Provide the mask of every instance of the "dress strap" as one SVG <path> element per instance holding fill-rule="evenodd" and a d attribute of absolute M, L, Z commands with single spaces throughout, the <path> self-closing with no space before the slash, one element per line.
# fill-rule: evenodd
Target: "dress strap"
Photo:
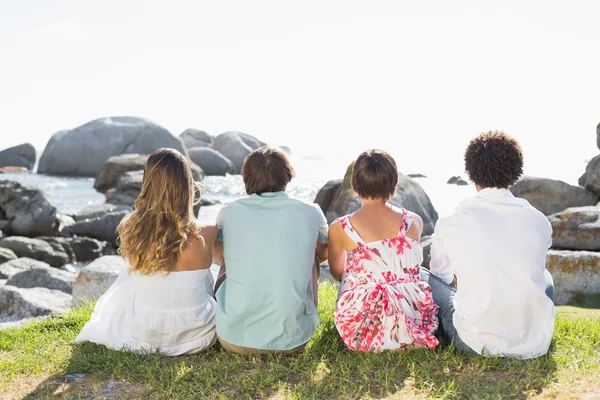
<path fill-rule="evenodd" d="M 405 236 L 409 230 L 414 220 L 412 216 L 406 209 L 402 209 L 403 215 L 403 219 L 401 224 L 400 235 Z"/>
<path fill-rule="evenodd" d="M 364 242 L 352 225 L 350 221 L 350 216 L 348 215 L 346 216 L 341 218 L 340 223 L 341 226 L 346 234 L 354 241 L 360 246 L 360 245 L 364 244 Z"/>

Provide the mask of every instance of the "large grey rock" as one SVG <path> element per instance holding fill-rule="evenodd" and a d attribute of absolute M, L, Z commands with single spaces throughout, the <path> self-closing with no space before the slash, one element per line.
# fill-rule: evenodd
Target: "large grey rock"
<path fill-rule="evenodd" d="M 26 318 L 65 312 L 68 310 L 72 300 L 72 296 L 61 291 L 42 288 L 32 288 L 26 289 L 18 288 L 8 285 L 0 288 L 0 315 L 10 315 L 22 318 Z"/>
<path fill-rule="evenodd" d="M 94 238 L 102 241 L 106 241 L 116 246 L 116 240 L 118 235 L 116 231 L 117 228 L 122 219 L 130 212 L 127 211 L 114 211 L 99 217 L 76 222 L 74 225 L 65 228 L 60 234 L 66 237 L 69 237 L 74 235 Z"/>
<path fill-rule="evenodd" d="M 195 129 L 187 129 L 179 136 L 188 150 L 195 147 L 210 147 L 214 141 L 213 137 L 204 131 L 199 130 Z"/>
<path fill-rule="evenodd" d="M 552 225 L 553 233 L 553 248 L 573 250 L 581 250 L 600 251 L 600 208 L 596 207 L 577 207 L 567 209 L 561 212 L 548 217 Z"/>
<path fill-rule="evenodd" d="M 9 279 L 15 274 L 29 269 L 33 267 L 40 266 L 47 266 L 48 264 L 40 261 L 27 258 L 20 258 L 12 260 L 0 264 L 0 279 Z"/>
<path fill-rule="evenodd" d="M 432 235 L 438 217 L 437 213 L 430 200 L 423 188 L 414 180 L 405 175 L 400 173 L 398 179 L 398 184 L 393 198 L 389 200 L 390 204 L 409 210 L 421 216 L 424 223 L 423 235 Z M 325 214 L 329 223 L 340 217 L 351 213 L 359 209 L 361 205 L 360 197 L 354 191 L 351 186 L 352 163 L 348 168 L 345 176 L 341 185 L 336 192 Z"/>
<path fill-rule="evenodd" d="M 57 233 L 59 226 L 56 209 L 49 203 L 41 190 L 25 187 L 16 182 L 8 181 L 0 181 L 0 206 L 9 222 L 9 226 L 4 226 L 3 231 L 8 232 L 13 235 L 31 236 L 52 235 Z"/>
<path fill-rule="evenodd" d="M 227 174 L 234 174 L 236 171 L 235 167 L 232 162 L 219 152 L 211 148 L 205 147 L 196 147 L 187 149 L 191 160 L 202 168 L 207 176 L 224 176 Z"/>
<path fill-rule="evenodd" d="M 81 270 L 75 281 L 73 289 L 73 305 L 77 305 L 89 300 L 90 301 L 98 298 L 103 295 L 122 272 L 128 269 L 127 263 L 120 256 L 104 256 L 99 258 L 86 267 Z"/>
<path fill-rule="evenodd" d="M 109 157 L 122 154 L 150 154 L 156 149 L 165 147 L 175 149 L 186 155 L 185 148 L 182 141 L 164 128 L 146 119 L 127 116 L 122 117 L 110 117 L 94 120 L 72 130 L 59 132 L 52 137 L 43 153 L 39 163 L 38 172 L 57 175 L 82 176 L 95 177 Z"/>
<path fill-rule="evenodd" d="M 13 260 L 18 258 L 15 253 L 11 250 L 6 248 L 1 248 L 0 246 L 0 264 Z"/>
<path fill-rule="evenodd" d="M 83 262 L 92 261 L 104 255 L 114 255 L 115 251 L 111 244 L 105 241 L 100 241 L 92 238 L 84 237 L 77 237 L 72 239 L 71 245 L 77 262 Z"/>
<path fill-rule="evenodd" d="M 214 146 L 212 147 L 232 162 L 235 168 L 235 172 L 239 174 L 241 171 L 245 157 L 253 151 L 253 147 L 249 146 L 241 137 L 238 132 L 225 132 L 215 138 Z"/>
<path fill-rule="evenodd" d="M 70 262 L 69 257 L 63 252 L 58 252 L 48 243 L 43 240 L 17 236 L 12 236 L 0 240 L 0 247 L 6 248 L 11 250 L 19 257 L 25 257 L 45 262 L 54 267 L 59 267 Z"/>
<path fill-rule="evenodd" d="M 261 147 L 266 145 L 266 143 L 262 141 L 251 135 L 245 133 L 239 132 L 231 132 L 229 133 L 234 133 L 238 135 L 252 150 L 255 150 Z"/>
<path fill-rule="evenodd" d="M 133 171 L 143 171 L 149 155 L 131 154 L 124 154 L 122 155 L 112 156 L 106 160 L 97 175 L 94 187 L 99 192 L 104 193 L 110 189 L 116 187 L 120 179 L 126 172 Z"/>
<path fill-rule="evenodd" d="M 587 295 L 592 294 L 600 294 L 600 253 L 584 251 L 567 251 L 549 250 L 547 258 L 547 263 L 546 267 L 553 277 L 555 289 L 555 297 L 554 301 L 556 305 L 562 305 L 567 304 L 574 295 L 581 294 Z"/>
<path fill-rule="evenodd" d="M 571 185 L 559 180 L 526 176 L 509 189 L 516 196 L 528 200 L 531 205 L 540 211 L 545 215 L 550 215 L 564 210 L 571 207 L 577 207 L 594 205 L 598 203 L 598 196 L 582 187 Z"/>
<path fill-rule="evenodd" d="M 51 236 L 43 236 L 41 237 L 37 237 L 36 239 L 42 240 L 48 243 L 53 248 L 54 252 L 58 254 L 63 258 L 68 259 L 68 263 L 69 263 L 75 260 L 74 254 L 73 250 L 71 246 L 71 242 L 69 238 Z"/>
<path fill-rule="evenodd" d="M 462 177 L 458 176 L 452 176 L 447 182 L 447 184 L 451 184 L 459 186 L 464 186 L 468 185 L 468 181 L 467 183 Z"/>
<path fill-rule="evenodd" d="M 130 206 L 134 204 L 141 191 L 144 171 L 130 171 L 121 176 L 116 187 L 111 189 L 106 192 L 106 202 L 113 204 L 120 204 Z"/>
<path fill-rule="evenodd" d="M 578 183 L 585 188 L 600 197 L 600 154 L 591 160 L 588 164 L 585 172 L 580 178 Z"/>
<path fill-rule="evenodd" d="M 131 211 L 131 206 L 127 205 L 120 204 L 100 203 L 102 204 L 92 205 L 87 207 L 77 212 L 73 216 L 74 220 L 77 222 L 100 217 L 110 212 L 119 211 Z"/>
<path fill-rule="evenodd" d="M 0 167 L 22 167 L 32 171 L 36 160 L 36 151 L 32 144 L 26 143 L 0 151 Z"/>
<path fill-rule="evenodd" d="M 329 180 L 319 191 L 316 196 L 314 203 L 318 204 L 323 212 L 326 213 L 336 193 L 342 185 L 343 179 Z"/>
<path fill-rule="evenodd" d="M 58 290 L 68 294 L 72 294 L 73 285 L 76 275 L 76 273 L 69 272 L 50 267 L 49 265 L 44 266 L 38 265 L 29 269 L 17 273 L 11 276 L 5 284 L 20 288 L 33 288 L 40 287 L 54 290 Z"/>

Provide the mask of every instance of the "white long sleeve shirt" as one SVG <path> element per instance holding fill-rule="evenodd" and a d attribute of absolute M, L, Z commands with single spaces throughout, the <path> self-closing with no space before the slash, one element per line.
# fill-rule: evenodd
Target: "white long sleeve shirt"
<path fill-rule="evenodd" d="M 524 199 L 514 197 L 507 189 L 482 189 L 477 196 L 462 202 L 452 215 L 438 220 L 433 237 L 430 271 L 447 283 L 451 282 L 456 274 L 458 287 L 454 300 L 455 311 L 453 321 L 460 339 L 475 351 L 489 355 L 507 356 L 525 359 L 545 354 L 548 350 L 553 333 L 555 312 L 553 303 L 545 294 L 546 282 L 544 276 L 547 251 L 551 243 L 552 229 L 546 217 L 534 208 Z"/>

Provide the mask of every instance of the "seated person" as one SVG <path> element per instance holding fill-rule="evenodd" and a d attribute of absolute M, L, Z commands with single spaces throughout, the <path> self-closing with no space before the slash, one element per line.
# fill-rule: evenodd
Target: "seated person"
<path fill-rule="evenodd" d="M 141 192 L 133 207 L 133 212 L 122 221 L 117 229 L 120 236 L 120 253 L 129 266 L 98 301 L 90 320 L 77 337 L 76 342 L 90 341 L 116 350 L 155 351 L 171 356 L 196 353 L 216 343 L 215 322 L 215 302 L 213 298 L 213 279 L 209 269 L 212 262 L 212 245 L 217 234 L 215 226 L 200 227 L 193 213 L 195 189 L 189 164 L 181 154 L 171 149 L 158 149 L 150 155 L 145 168 Z"/>
<path fill-rule="evenodd" d="M 392 206 L 388 201 L 395 194 L 398 177 L 396 163 L 390 155 L 380 150 L 369 150 L 360 155 L 353 166 L 351 184 L 360 197 L 362 205 L 358 211 L 334 221 L 329 232 L 329 263 L 332 276 L 341 282 L 334 320 L 337 328 L 348 349 L 364 352 L 405 349 L 418 347 L 433 348 L 439 343 L 434 334 L 437 328 L 437 308 L 432 299 L 430 286 L 421 280 L 419 271 L 424 256 L 419 243 L 423 227 L 423 220 L 412 212 Z"/>
<path fill-rule="evenodd" d="M 466 171 L 478 190 L 478 195 L 461 203 L 451 215 L 438 220 L 433 238 L 430 271 L 423 270 L 424 279 L 428 281 L 433 291 L 433 297 L 439 308 L 439 319 L 443 336 L 458 349 L 471 353 L 527 359 L 546 354 L 551 342 L 554 325 L 553 285 L 551 276 L 545 268 L 547 251 L 551 243 L 552 230 L 548 219 L 524 199 L 514 197 L 508 189 L 521 177 L 523 166 L 522 150 L 516 140 L 502 132 L 487 132 L 472 140 L 465 152 Z"/>
<path fill-rule="evenodd" d="M 285 190 L 287 185 L 294 176 L 294 171 L 285 153 L 275 148 L 265 146 L 254 151 L 246 157 L 241 171 L 248 196 L 239 199 L 224 206 L 217 216 L 217 224 L 222 234 L 222 255 L 215 251 L 215 260 L 225 260 L 217 281 L 216 293 L 217 305 L 216 323 L 219 341 L 224 349 L 240 354 L 270 352 L 291 353 L 302 350 L 318 326 L 319 316 L 316 307 L 319 263 L 326 258 L 327 222 L 318 205 L 301 201 L 286 195 Z"/>

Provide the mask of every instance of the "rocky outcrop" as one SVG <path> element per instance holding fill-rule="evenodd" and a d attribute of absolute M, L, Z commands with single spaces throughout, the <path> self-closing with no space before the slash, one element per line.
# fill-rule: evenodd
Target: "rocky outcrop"
<path fill-rule="evenodd" d="M 74 235 L 88 237 L 108 242 L 114 246 L 116 246 L 116 240 L 118 235 L 116 229 L 121 221 L 129 212 L 127 211 L 116 211 L 105 214 L 101 217 L 88 219 L 76 222 L 75 224 L 65 228 L 60 234 L 65 237 L 70 237 Z"/>
<path fill-rule="evenodd" d="M 143 171 L 148 158 L 148 155 L 132 154 L 122 154 L 124 155 L 113 156 L 107 159 L 98 173 L 95 181 L 94 188 L 99 192 L 104 193 L 110 189 L 116 187 L 121 177 L 126 173 L 130 171 Z"/>
<path fill-rule="evenodd" d="M 19 272 L 10 277 L 6 283 L 6 285 L 10 285 L 19 288 L 45 288 L 53 290 L 58 290 L 68 294 L 72 294 L 73 285 L 76 275 L 75 273 L 64 271 L 51 267 L 48 265 L 37 265 L 29 269 Z"/>
<path fill-rule="evenodd" d="M 20 167 L 25 168 L 30 171 L 33 169 L 36 159 L 36 151 L 32 144 L 26 143 L 0 151 L 0 167 Z"/>
<path fill-rule="evenodd" d="M 81 270 L 75 281 L 73 289 L 73 305 L 77 305 L 89 300 L 93 300 L 102 296 L 122 272 L 128 269 L 127 263 L 120 256 L 105 256 L 96 260 L 86 267 Z"/>
<path fill-rule="evenodd" d="M 46 315 L 64 312 L 68 310 L 72 300 L 71 296 L 61 291 L 42 288 L 34 288 L 26 289 L 18 288 L 8 285 L 0 288 L 0 315 L 8 315 L 21 318 L 26 318 Z"/>
<path fill-rule="evenodd" d="M 54 267 L 60 267 L 70 262 L 71 261 L 67 255 L 63 252 L 56 251 L 50 244 L 42 240 L 16 236 L 13 236 L 0 240 L 0 247 L 6 248 L 13 251 L 18 257 L 25 257 L 44 262 L 49 264 Z"/>
<path fill-rule="evenodd" d="M 46 236 L 44 237 L 37 237 L 36 239 L 42 240 L 49 244 L 57 254 L 66 259 L 68 259 L 68 263 L 75 261 L 74 254 L 71 245 L 70 239 L 62 237 L 52 237 Z"/>
<path fill-rule="evenodd" d="M 325 215 L 336 193 L 342 185 L 343 179 L 329 180 L 319 191 L 316 196 L 314 203 L 319 205 Z"/>
<path fill-rule="evenodd" d="M 119 204 L 101 203 L 103 204 L 92 205 L 85 208 L 73 214 L 73 219 L 77 222 L 100 217 L 110 212 L 121 211 L 131 211 L 131 206 L 127 205 Z"/>
<path fill-rule="evenodd" d="M 416 181 L 403 174 L 399 174 L 395 195 L 388 201 L 393 205 L 407 209 L 421 216 L 424 223 L 423 235 L 432 235 L 438 217 L 437 213 L 425 191 Z M 345 177 L 335 193 L 329 204 L 323 201 L 319 204 L 322 209 L 326 209 L 325 215 L 329 223 L 338 218 L 353 212 L 360 208 L 361 204 L 360 198 L 354 191 L 350 185 L 353 163 L 348 168 Z"/>
<path fill-rule="evenodd" d="M 458 176 L 452 176 L 447 182 L 447 184 L 451 184 L 459 186 L 464 186 L 468 185 L 468 181 L 467 183 L 462 177 Z"/>
<path fill-rule="evenodd" d="M 195 147 L 211 147 L 214 141 L 213 137 L 204 131 L 199 130 L 195 129 L 187 129 L 179 136 L 188 150 Z"/>
<path fill-rule="evenodd" d="M 141 191 L 143 180 L 143 171 L 130 171 L 121 176 L 116 187 L 111 189 L 106 192 L 106 202 L 113 204 L 120 204 L 130 206 L 134 204 Z"/>
<path fill-rule="evenodd" d="M 214 149 L 206 147 L 196 147 L 188 149 L 188 153 L 191 160 L 202 168 L 204 172 L 207 176 L 224 176 L 228 174 L 234 174 L 236 171 L 234 164 L 226 157 Z"/>
<path fill-rule="evenodd" d="M 97 119 L 69 131 L 62 131 L 54 135 L 46 146 L 39 163 L 38 172 L 46 174 L 95 177 L 109 157 L 122 154 L 150 154 L 155 150 L 163 147 L 172 148 L 186 154 L 183 142 L 164 128 L 146 119 L 126 116 L 124 117 L 110 117 Z"/>
<path fill-rule="evenodd" d="M 599 196 L 600 196 L 600 154 L 591 160 L 587 165 L 585 173 L 580 177 L 578 182 L 581 186 Z"/>
<path fill-rule="evenodd" d="M 550 215 L 564 210 L 571 207 L 576 207 L 596 205 L 599 201 L 598 196 L 582 187 L 568 184 L 562 181 L 544 178 L 531 177 L 527 176 L 522 178 L 519 182 L 509 189 L 516 197 L 520 197 L 528 200 L 531 205 L 540 211 L 545 215 Z"/>
<path fill-rule="evenodd" d="M 0 181 L 0 207 L 5 215 L 5 219 L 8 223 L 3 224 L 3 231 L 8 234 L 32 237 L 46 235 L 53 235 L 57 233 L 59 226 L 56 209 L 49 203 L 41 190 L 25 187 L 16 182 L 8 181 Z"/>
<path fill-rule="evenodd" d="M 216 150 L 232 162 L 235 168 L 235 173 L 239 174 L 241 171 L 245 157 L 253 151 L 253 148 L 248 145 L 240 136 L 237 132 L 226 132 L 216 137 L 213 147 Z"/>
<path fill-rule="evenodd" d="M 600 251 L 600 208 L 594 207 L 579 207 L 575 208 L 570 208 L 549 217 L 553 231 L 553 248 L 573 250 L 581 250 Z"/>
<path fill-rule="evenodd" d="M 0 264 L 13 260 L 18 258 L 14 252 L 12 250 L 5 248 L 0 247 Z"/>
<path fill-rule="evenodd" d="M 549 250 L 547 258 L 547 263 L 546 267 L 553 277 L 555 289 L 555 297 L 554 301 L 556 305 L 563 305 L 568 303 L 573 296 L 580 294 L 588 295 L 591 294 L 600 294 L 600 253 L 584 251 L 567 251 Z"/>
<path fill-rule="evenodd" d="M 49 265 L 43 262 L 27 258 L 20 258 L 12 260 L 0 264 L 0 279 L 10 279 L 14 275 L 18 273 L 32 268 L 38 266 L 45 266 Z"/>

